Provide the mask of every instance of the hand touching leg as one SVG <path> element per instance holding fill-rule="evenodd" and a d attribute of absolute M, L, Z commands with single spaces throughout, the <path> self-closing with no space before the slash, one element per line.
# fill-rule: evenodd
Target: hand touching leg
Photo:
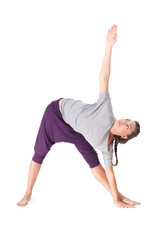
<path fill-rule="evenodd" d="M 108 180 L 104 169 L 101 164 L 93 168 L 91 168 L 91 171 L 95 178 L 109 191 L 113 198 L 112 190 L 111 188 Z M 127 198 L 122 195 L 118 192 L 119 194 L 119 201 L 116 203 L 114 203 L 117 207 L 122 208 L 135 208 L 136 202 L 133 203 L 135 204 L 131 204 L 131 201 L 130 203 L 129 198 L 127 202 Z"/>

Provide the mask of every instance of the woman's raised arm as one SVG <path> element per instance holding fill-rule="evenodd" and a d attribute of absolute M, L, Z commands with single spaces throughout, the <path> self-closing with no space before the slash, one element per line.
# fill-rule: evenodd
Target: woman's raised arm
<path fill-rule="evenodd" d="M 117 39 L 117 35 L 116 30 L 117 32 L 117 27 L 118 26 L 114 25 L 108 31 L 106 38 L 106 45 L 105 52 L 103 60 L 102 65 L 99 76 L 99 92 L 103 92 L 108 91 L 108 86 L 110 74 L 110 68 L 111 58 L 112 48 Z"/>

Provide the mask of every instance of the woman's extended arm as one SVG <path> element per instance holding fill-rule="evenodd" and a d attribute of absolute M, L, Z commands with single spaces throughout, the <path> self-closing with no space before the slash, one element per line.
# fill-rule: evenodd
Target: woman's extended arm
<path fill-rule="evenodd" d="M 113 169 L 113 167 L 105 167 L 106 176 L 107 176 L 112 192 L 113 200 L 114 204 L 118 207 L 123 208 L 135 208 L 136 205 L 140 205 L 141 203 L 134 201 L 131 200 L 122 195 L 118 190 L 117 187 L 115 176 Z"/>
<path fill-rule="evenodd" d="M 113 191 L 110 185 L 107 177 L 106 172 L 100 163 L 99 165 L 93 168 L 91 168 L 91 171 L 95 178 L 109 191 L 112 196 L 113 198 L 114 196 Z M 136 204 L 140 204 L 129 199 L 124 196 L 119 192 L 118 193 L 118 197 L 119 201 L 114 201 L 114 204 L 118 207 L 122 208 L 135 207 Z M 107 172 L 108 174 L 108 171 L 106 168 Z M 111 179 L 110 182 L 112 182 Z"/>
<path fill-rule="evenodd" d="M 106 43 L 104 56 L 100 72 L 100 76 L 104 76 L 102 77 L 106 80 L 109 80 L 110 74 L 110 70 L 111 58 L 112 48 L 113 46 L 107 43 Z"/>
<path fill-rule="evenodd" d="M 103 60 L 102 65 L 99 76 L 99 92 L 109 91 L 108 90 L 108 86 L 110 75 L 110 68 L 111 58 L 112 48 L 117 39 L 117 32 L 116 34 L 117 27 L 115 24 L 110 30 L 109 28 L 106 38 L 106 45 L 105 52 Z"/>
<path fill-rule="evenodd" d="M 107 176 L 110 186 L 112 190 L 112 194 L 114 202 L 118 201 L 119 199 L 117 185 L 114 172 L 113 169 L 113 167 L 105 167 L 106 176 Z"/>
<path fill-rule="evenodd" d="M 111 187 L 110 186 L 107 178 L 106 175 L 105 171 L 101 164 L 99 164 L 99 165 L 93 168 L 91 168 L 91 171 L 95 178 L 109 191 L 112 196 L 113 196 Z"/>
<path fill-rule="evenodd" d="M 118 207 L 123 208 L 135 208 L 135 204 L 137 203 L 130 204 L 132 205 L 128 204 L 130 201 L 129 199 L 129 201 L 125 203 L 125 200 L 123 203 L 123 200 L 122 200 L 124 196 L 120 194 L 117 188 L 116 180 L 115 177 L 113 169 L 113 167 L 105 167 L 106 176 L 107 176 L 112 192 L 113 200 L 114 204 Z"/>

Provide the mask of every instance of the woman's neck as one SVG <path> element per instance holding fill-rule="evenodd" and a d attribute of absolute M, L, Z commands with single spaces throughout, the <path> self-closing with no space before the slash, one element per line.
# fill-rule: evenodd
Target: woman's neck
<path fill-rule="evenodd" d="M 114 136 L 110 131 L 108 141 L 108 147 L 110 145 L 114 138 Z"/>

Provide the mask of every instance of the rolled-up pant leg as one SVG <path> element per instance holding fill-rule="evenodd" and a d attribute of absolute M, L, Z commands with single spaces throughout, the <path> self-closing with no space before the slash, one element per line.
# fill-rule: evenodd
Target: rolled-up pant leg
<path fill-rule="evenodd" d="M 51 141 L 49 134 L 48 125 L 49 124 L 46 115 L 47 107 L 45 111 L 45 112 L 41 121 L 41 122 L 37 136 L 34 148 L 35 153 L 34 154 L 32 158 L 32 160 L 40 164 L 42 164 L 43 161 L 45 157 L 50 150 L 50 149 L 55 142 Z"/>
<path fill-rule="evenodd" d="M 88 142 L 86 142 L 86 146 L 83 146 L 79 144 L 74 144 L 77 149 L 81 154 L 88 164 L 90 168 L 93 168 L 99 165 L 100 164 L 97 152 L 96 151 Z"/>

